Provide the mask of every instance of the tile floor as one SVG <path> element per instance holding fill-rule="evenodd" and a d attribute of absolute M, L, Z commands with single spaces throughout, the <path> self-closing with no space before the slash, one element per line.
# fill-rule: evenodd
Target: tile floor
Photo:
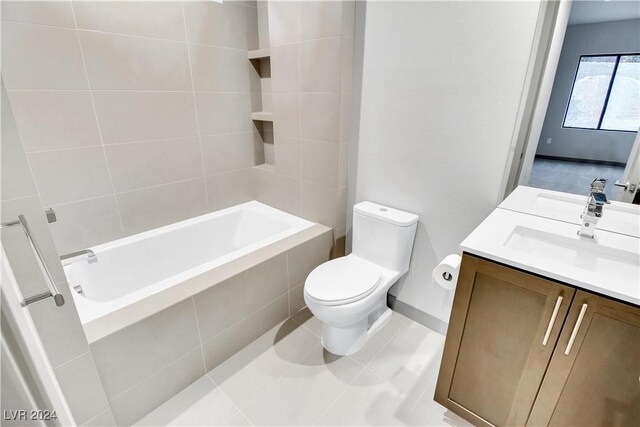
<path fill-rule="evenodd" d="M 364 348 L 352 356 L 338 357 L 323 351 L 320 341 L 321 323 L 305 309 L 274 328 L 141 420 L 135 425 L 180 425 L 184 426 L 209 425 L 249 426 L 254 425 L 284 426 L 291 425 L 388 425 L 467 426 L 471 425 L 432 400 L 444 342 L 443 336 L 395 312 L 385 327 L 369 341 Z"/>
<path fill-rule="evenodd" d="M 624 171 L 624 167 L 618 166 L 603 165 L 535 158 L 528 186 L 583 195 L 588 195 L 591 182 L 596 178 L 602 177 L 608 180 L 606 190 L 609 198 L 613 198 L 614 191 L 617 191 L 613 183 L 617 180 L 621 179 Z"/>

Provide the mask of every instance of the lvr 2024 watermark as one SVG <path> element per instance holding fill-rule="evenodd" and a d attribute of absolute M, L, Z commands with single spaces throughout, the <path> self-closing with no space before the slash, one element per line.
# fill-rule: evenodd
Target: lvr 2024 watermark
<path fill-rule="evenodd" d="M 50 420 L 57 420 L 56 410 L 29 410 L 17 409 L 15 410 L 3 410 L 3 419 L 6 420 L 20 421 L 33 420 L 41 420 L 45 421 Z"/>

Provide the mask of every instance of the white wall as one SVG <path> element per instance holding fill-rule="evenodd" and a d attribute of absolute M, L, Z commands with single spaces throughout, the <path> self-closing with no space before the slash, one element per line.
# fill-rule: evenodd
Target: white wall
<path fill-rule="evenodd" d="M 565 112 L 571 92 L 576 71 L 581 55 L 608 53 L 631 53 L 640 51 L 640 19 L 575 25 L 568 25 L 550 99 L 536 154 L 550 156 L 626 163 L 635 138 L 635 132 L 622 132 L 578 129 L 562 127 Z M 552 143 L 546 143 L 549 138 Z"/>
<path fill-rule="evenodd" d="M 356 45 L 355 83 L 356 98 L 361 94 L 359 127 L 356 132 L 357 144 L 353 144 L 350 168 L 350 203 L 369 200 L 420 214 L 420 219 L 410 272 L 391 291 L 400 301 L 447 322 L 453 293 L 431 285 L 431 273 L 436 264 L 449 253 L 458 252 L 458 245 L 496 206 L 523 85 L 537 18 L 539 2 L 430 2 L 378 2 L 358 3 Z"/>

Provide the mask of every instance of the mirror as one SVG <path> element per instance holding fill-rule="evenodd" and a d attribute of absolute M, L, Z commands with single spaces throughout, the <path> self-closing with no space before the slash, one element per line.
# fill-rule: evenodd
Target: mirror
<path fill-rule="evenodd" d="M 611 199 L 633 202 L 640 179 L 638 156 L 638 129 L 640 125 L 640 20 L 640 9 L 637 2 L 629 1 L 573 1 L 539 141 L 530 141 L 529 149 L 535 150 L 529 176 L 521 178 L 521 184 L 558 191 L 586 195 L 594 178 L 607 178 L 606 192 Z"/>

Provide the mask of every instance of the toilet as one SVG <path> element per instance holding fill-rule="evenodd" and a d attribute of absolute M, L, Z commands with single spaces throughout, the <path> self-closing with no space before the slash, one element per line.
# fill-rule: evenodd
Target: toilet
<path fill-rule="evenodd" d="M 323 324 L 322 342 L 325 349 L 336 355 L 349 355 L 358 351 L 390 318 L 391 312 L 386 303 L 388 290 L 400 277 L 408 271 L 418 219 L 416 215 L 366 201 L 354 206 L 353 219 L 353 236 L 352 253 L 347 256 L 328 261 L 315 268 L 306 279 L 304 287 L 304 299 L 309 309 Z"/>

